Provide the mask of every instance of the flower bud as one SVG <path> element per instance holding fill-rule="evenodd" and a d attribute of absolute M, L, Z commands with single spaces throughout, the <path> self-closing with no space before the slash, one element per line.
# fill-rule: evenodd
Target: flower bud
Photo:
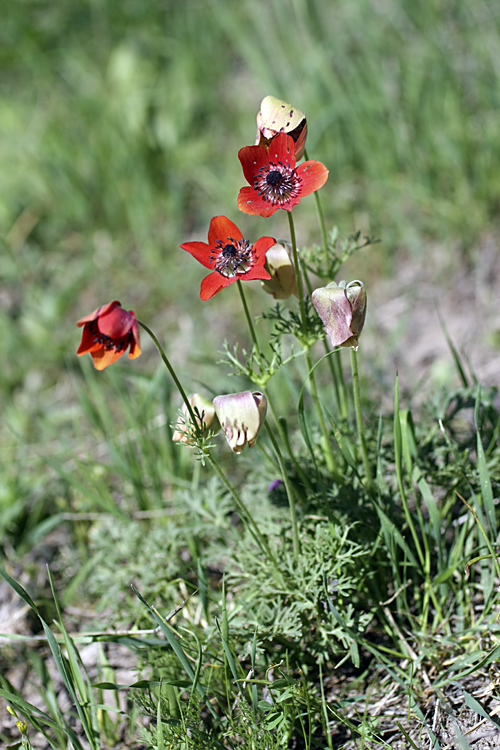
<path fill-rule="evenodd" d="M 215 410 L 211 401 L 200 394 L 197 393 L 189 395 L 188 400 L 196 416 L 197 426 L 202 427 L 203 432 L 207 431 L 212 423 L 215 416 Z M 195 437 L 194 425 L 190 421 L 190 415 L 185 403 L 182 407 L 184 422 L 182 420 L 178 423 L 177 428 L 173 433 L 172 440 L 178 442 L 191 443 L 190 437 Z"/>
<path fill-rule="evenodd" d="M 266 96 L 262 101 L 260 110 L 257 116 L 257 126 L 258 130 L 256 144 L 267 146 L 278 133 L 283 132 L 292 137 L 295 144 L 295 156 L 298 161 L 303 155 L 307 133 L 307 124 L 305 114 L 296 108 L 284 101 L 272 96 Z"/>
<path fill-rule="evenodd" d="M 271 276 L 271 280 L 262 282 L 262 288 L 276 299 L 286 299 L 293 294 L 298 298 L 298 290 L 294 264 L 291 259 L 289 253 L 283 244 L 278 243 L 274 245 L 267 251 L 265 268 Z"/>
<path fill-rule="evenodd" d="M 363 328 L 366 312 L 366 291 L 362 282 L 357 280 L 347 283 L 343 280 L 337 285 L 334 281 L 325 287 L 317 289 L 312 293 L 312 301 L 325 327 L 334 348 L 340 346 L 358 348 L 358 340 Z"/>
<path fill-rule="evenodd" d="M 26 735 L 27 733 L 28 725 L 26 721 L 17 720 L 15 723 L 17 728 L 22 735 Z"/>
<path fill-rule="evenodd" d="M 239 393 L 217 396 L 213 402 L 215 411 L 230 447 L 237 454 L 241 453 L 247 443 L 250 449 L 255 445 L 261 427 L 264 422 L 267 410 L 267 401 L 263 393 L 246 391 Z"/>

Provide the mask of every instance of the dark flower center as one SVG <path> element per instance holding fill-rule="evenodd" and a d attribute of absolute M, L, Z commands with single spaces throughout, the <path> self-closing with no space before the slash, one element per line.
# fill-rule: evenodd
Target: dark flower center
<path fill-rule="evenodd" d="M 113 350 L 113 348 L 116 352 L 125 351 L 128 346 L 132 344 L 133 337 L 132 328 L 124 336 L 114 339 L 104 334 L 99 330 L 97 320 L 94 320 L 88 324 L 90 333 L 93 337 L 93 342 L 101 344 L 106 351 Z"/>
<path fill-rule="evenodd" d="M 230 237 L 225 242 L 218 240 L 209 258 L 213 263 L 214 269 L 222 275 L 230 278 L 240 274 L 246 273 L 251 267 L 253 262 L 251 243 L 243 239 L 238 241 Z"/>
<path fill-rule="evenodd" d="M 224 246 L 224 247 L 221 254 L 224 258 L 228 259 L 230 258 L 234 258 L 237 256 L 238 252 L 237 248 L 234 245 L 228 244 Z"/>
<path fill-rule="evenodd" d="M 269 172 L 266 178 L 266 182 L 270 187 L 275 188 L 280 185 L 282 181 L 282 177 L 281 173 L 277 170 L 272 170 L 274 171 Z"/>
<path fill-rule="evenodd" d="M 288 166 L 278 162 L 277 164 L 271 163 L 267 164 L 260 168 L 254 179 L 253 187 L 256 192 L 265 200 L 275 205 L 283 205 L 300 194 L 301 181 L 295 170 Z"/>

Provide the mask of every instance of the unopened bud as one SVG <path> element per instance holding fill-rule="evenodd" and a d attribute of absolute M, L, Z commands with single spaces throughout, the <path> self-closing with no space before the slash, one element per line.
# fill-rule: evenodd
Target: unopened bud
<path fill-rule="evenodd" d="M 271 279 L 261 283 L 263 289 L 274 297 L 274 299 L 286 299 L 293 294 L 298 298 L 298 289 L 294 265 L 286 248 L 283 244 L 277 243 L 267 251 L 265 268 L 269 272 Z"/>
<path fill-rule="evenodd" d="M 264 422 L 267 410 L 267 401 L 263 393 L 246 391 L 240 393 L 217 396 L 213 402 L 216 413 L 231 450 L 238 454 L 247 446 L 251 449 L 255 444 L 261 427 Z"/>
<path fill-rule="evenodd" d="M 357 280 L 347 283 L 343 280 L 337 285 L 334 281 L 325 287 L 317 289 L 312 293 L 312 302 L 322 320 L 333 347 L 349 347 L 358 348 L 358 339 L 363 329 L 366 312 L 366 291 L 362 282 Z"/>
<path fill-rule="evenodd" d="M 22 735 L 26 735 L 27 733 L 28 725 L 26 721 L 21 721 L 19 720 L 15 722 L 17 728 Z"/>

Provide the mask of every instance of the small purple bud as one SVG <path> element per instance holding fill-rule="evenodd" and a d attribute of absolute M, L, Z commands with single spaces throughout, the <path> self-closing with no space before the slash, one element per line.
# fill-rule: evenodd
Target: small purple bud
<path fill-rule="evenodd" d="M 275 479 L 269 484 L 267 489 L 268 493 L 270 493 L 281 486 L 283 481 L 279 479 Z"/>

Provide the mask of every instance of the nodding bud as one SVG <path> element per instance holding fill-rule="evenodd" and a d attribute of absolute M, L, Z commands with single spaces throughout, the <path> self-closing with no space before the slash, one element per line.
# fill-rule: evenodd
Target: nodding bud
<path fill-rule="evenodd" d="M 306 116 L 303 112 L 284 101 L 272 96 L 266 96 L 261 103 L 261 108 L 257 116 L 257 126 L 258 130 L 256 144 L 267 146 L 278 133 L 283 132 L 292 137 L 295 144 L 295 155 L 297 161 L 303 156 L 307 132 Z"/>
<path fill-rule="evenodd" d="M 337 285 L 334 281 L 325 287 L 317 289 L 312 293 L 312 302 L 324 325 L 333 347 L 352 347 L 356 350 L 358 346 L 358 339 L 363 329 L 366 312 L 366 291 L 363 282 L 357 280 L 347 283 L 343 280 Z"/>
<path fill-rule="evenodd" d="M 298 297 L 298 289 L 294 265 L 284 244 L 277 243 L 267 251 L 265 269 L 269 272 L 271 279 L 261 283 L 263 289 L 274 297 L 274 299 L 286 299 L 293 294 Z"/>
<path fill-rule="evenodd" d="M 241 453 L 246 445 L 251 449 L 255 444 L 261 427 L 264 422 L 267 410 L 267 401 L 263 393 L 246 391 L 239 393 L 217 396 L 213 401 L 216 413 L 230 448 L 237 454 Z"/>
<path fill-rule="evenodd" d="M 215 410 L 211 401 L 197 393 L 189 395 L 188 400 L 194 412 L 196 419 L 197 427 L 201 427 L 204 434 L 213 422 L 215 415 Z M 186 404 L 182 404 L 182 411 L 183 416 L 177 426 L 172 436 L 173 441 L 178 442 L 191 443 L 192 439 L 196 437 L 195 427 L 190 420 L 190 415 L 188 410 Z"/>

